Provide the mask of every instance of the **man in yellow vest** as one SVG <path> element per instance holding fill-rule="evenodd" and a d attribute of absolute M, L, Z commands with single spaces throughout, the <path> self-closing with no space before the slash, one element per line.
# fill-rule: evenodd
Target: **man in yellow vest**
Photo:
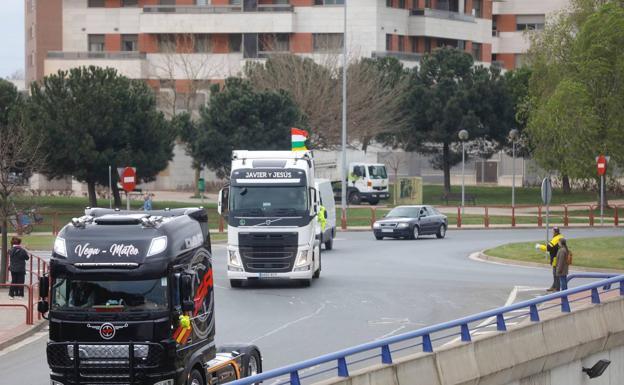
<path fill-rule="evenodd" d="M 319 205 L 319 211 L 317 217 L 317 219 L 321 227 L 321 239 L 322 239 L 325 229 L 327 221 L 327 213 L 325 208 L 323 205 Z"/>
<path fill-rule="evenodd" d="M 559 243 L 560 239 L 564 238 L 559 229 L 556 225 L 553 229 L 553 237 L 547 245 L 539 244 L 535 245 L 536 249 L 543 251 L 548 251 L 550 258 L 550 264 L 553 270 L 553 285 L 546 291 L 559 291 L 560 285 L 559 279 L 556 275 L 557 257 L 557 253 L 559 249 Z"/>

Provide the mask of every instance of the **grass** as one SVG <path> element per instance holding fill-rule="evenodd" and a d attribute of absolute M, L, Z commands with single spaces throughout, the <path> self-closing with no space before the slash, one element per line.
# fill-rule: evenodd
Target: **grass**
<path fill-rule="evenodd" d="M 41 235 L 38 234 L 34 235 L 26 235 L 22 237 L 22 244 L 29 250 L 35 251 L 36 250 L 51 250 L 53 246 L 55 238 L 53 235 Z"/>
<path fill-rule="evenodd" d="M 568 244 L 573 254 L 573 265 L 578 266 L 594 268 L 617 269 L 624 270 L 624 237 L 602 237 L 600 238 L 585 238 L 569 239 Z M 547 264 L 546 254 L 536 250 L 534 246 L 536 242 L 524 242 L 522 243 L 513 243 L 486 250 L 485 254 L 495 257 L 514 260 Z M 538 242 L 543 244 L 543 240 Z"/>

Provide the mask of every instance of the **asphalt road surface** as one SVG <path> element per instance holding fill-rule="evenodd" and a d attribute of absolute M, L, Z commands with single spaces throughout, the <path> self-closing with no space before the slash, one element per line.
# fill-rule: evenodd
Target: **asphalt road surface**
<path fill-rule="evenodd" d="M 510 301 L 527 299 L 542 294 L 551 282 L 551 272 L 547 269 L 518 267 L 474 261 L 467 257 L 473 252 L 510 242 L 544 239 L 544 230 L 467 230 L 449 232 L 444 240 L 426 237 L 415 241 L 399 240 L 376 241 L 370 232 L 340 233 L 332 251 L 322 252 L 322 275 L 308 289 L 286 282 L 265 282 L 239 289 L 231 289 L 225 275 L 225 247 L 217 244 L 214 251 L 214 263 L 216 292 L 217 344 L 244 342 L 257 344 L 263 352 L 265 370 L 274 368 L 358 344 L 501 306 Z M 49 384 L 48 369 L 45 356 L 46 332 L 41 332 L 22 343 L 0 352 L 0 384 L 42 385 Z M 566 237 L 624 235 L 620 229 L 573 229 L 565 231 Z"/>

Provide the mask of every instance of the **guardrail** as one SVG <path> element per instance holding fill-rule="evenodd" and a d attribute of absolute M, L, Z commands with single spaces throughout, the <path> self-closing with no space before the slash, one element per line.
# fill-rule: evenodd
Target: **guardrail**
<path fill-rule="evenodd" d="M 272 379 L 278 379 L 287 375 L 288 379 L 276 384 L 300 385 L 302 380 L 333 372 L 339 377 L 349 377 L 349 364 L 348 359 L 356 355 L 365 353 L 372 354 L 364 359 L 354 360 L 351 364 L 363 362 L 381 358 L 381 363 L 386 365 L 393 364 L 393 354 L 406 349 L 420 347 L 424 353 L 430 353 L 434 351 L 434 342 L 458 336 L 462 342 L 468 342 L 472 340 L 470 325 L 472 323 L 487 320 L 493 320 L 485 325 L 480 325 L 475 329 L 495 324 L 498 332 L 507 332 L 506 321 L 517 318 L 528 316 L 531 322 L 540 322 L 540 311 L 560 306 L 561 312 L 567 313 L 571 312 L 570 303 L 591 298 L 591 304 L 600 304 L 600 288 L 604 293 L 617 289 L 611 289 L 611 285 L 619 283 L 619 295 L 624 297 L 624 274 L 544 296 L 447 322 L 423 328 L 403 334 L 374 341 L 314 358 L 232 382 L 231 385 L 248 385 Z M 590 296 L 569 300 L 570 295 L 591 291 Z M 409 341 L 412 345 L 392 350 L 392 345 Z M 511 316 L 505 319 L 506 314 L 526 309 L 527 313 Z M 332 366 L 313 373 L 314 368 L 328 364 Z M 432 338 L 433 333 L 452 332 L 438 338 Z M 569 277 L 570 279 L 582 278 L 582 274 Z M 560 304 L 548 304 L 557 300 Z M 548 305 L 539 309 L 538 305 Z M 301 375 L 302 371 L 306 371 L 306 375 Z"/>
<path fill-rule="evenodd" d="M 23 307 L 26 311 L 26 324 L 31 326 L 34 322 L 35 314 L 35 295 L 39 285 L 39 278 L 41 277 L 49 271 L 49 263 L 40 257 L 28 252 L 29 256 L 29 268 L 26 272 L 26 282 L 23 284 L 10 284 L 9 267 L 9 258 L 7 258 L 6 267 L 7 275 L 5 283 L 0 283 L 0 287 L 23 287 L 27 294 L 27 304 L 11 303 L 0 303 L 0 307 Z M 42 318 L 40 313 L 36 313 L 38 321 Z"/>

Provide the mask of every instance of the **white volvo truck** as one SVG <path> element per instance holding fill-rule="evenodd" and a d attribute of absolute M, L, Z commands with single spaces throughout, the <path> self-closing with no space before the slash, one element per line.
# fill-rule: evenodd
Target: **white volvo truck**
<path fill-rule="evenodd" d="M 366 202 L 376 206 L 381 200 L 389 199 L 389 184 L 387 171 L 385 165 L 380 163 L 352 162 L 348 164 L 347 173 L 347 199 L 350 204 L 357 205 Z M 336 198 L 339 199 L 341 191 L 340 181 L 342 176 L 340 165 L 340 161 L 335 158 L 316 163 L 316 177 L 328 179 L 334 184 Z"/>
<path fill-rule="evenodd" d="M 288 279 L 300 281 L 302 285 L 309 286 L 312 278 L 319 278 L 321 269 L 320 243 L 316 238 L 317 216 L 319 208 L 319 192 L 315 189 L 314 164 L 311 151 L 251 151 L 237 150 L 232 153 L 232 160 L 230 184 L 219 193 L 218 212 L 227 219 L 228 229 L 228 265 L 227 274 L 232 287 L 241 287 L 244 281 L 259 279 Z"/>

